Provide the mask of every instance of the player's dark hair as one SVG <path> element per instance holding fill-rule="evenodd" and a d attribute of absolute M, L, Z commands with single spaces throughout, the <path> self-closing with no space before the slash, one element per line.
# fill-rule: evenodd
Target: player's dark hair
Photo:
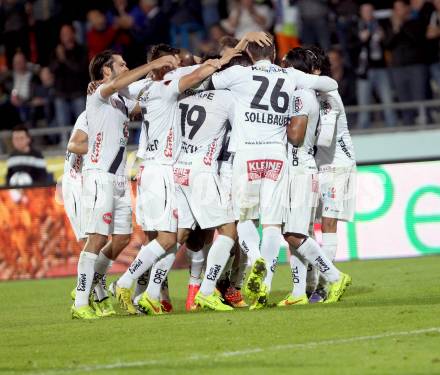
<path fill-rule="evenodd" d="M 234 48 L 239 42 L 239 40 L 238 39 L 231 36 L 223 36 L 219 41 L 219 50 L 221 50 L 225 48 Z"/>
<path fill-rule="evenodd" d="M 12 130 L 12 132 L 16 132 L 23 131 L 29 136 L 30 136 L 29 132 L 29 128 L 24 124 L 19 124 L 15 126 L 14 126 Z"/>
<path fill-rule="evenodd" d="M 203 63 L 207 61 L 207 60 L 214 59 L 219 59 L 222 57 L 217 53 L 213 52 L 209 52 L 205 54 L 202 57 L 200 62 Z"/>
<path fill-rule="evenodd" d="M 255 61 L 266 59 L 268 59 L 272 62 L 274 61 L 275 55 L 275 46 L 273 36 L 270 34 L 268 34 L 271 40 L 272 44 L 268 46 L 267 45 L 261 46 L 255 42 L 250 42 L 247 47 L 247 51 L 252 59 Z"/>
<path fill-rule="evenodd" d="M 222 67 L 222 70 L 237 65 L 244 66 L 244 67 L 253 65 L 253 63 L 251 59 L 248 54 L 244 51 L 243 50 L 242 54 L 231 59 L 230 62 Z"/>
<path fill-rule="evenodd" d="M 180 50 L 172 47 L 166 44 L 161 43 L 156 45 L 151 48 L 150 53 L 150 58 L 149 62 L 153 61 L 161 57 L 171 55 L 176 55 L 180 53 Z"/>
<path fill-rule="evenodd" d="M 285 56 L 283 60 L 288 67 L 292 67 L 303 72 L 311 74 L 313 70 L 313 63 L 312 58 L 308 52 L 308 51 L 300 47 L 296 47 L 298 48 L 291 49 Z"/>
<path fill-rule="evenodd" d="M 120 54 L 112 50 L 106 50 L 101 52 L 94 56 L 90 62 L 89 67 L 89 73 L 91 81 L 103 80 L 103 68 L 106 66 L 111 67 L 114 61 L 113 58 L 114 55 L 118 55 Z"/>
<path fill-rule="evenodd" d="M 321 75 L 327 76 L 331 76 L 331 65 L 329 59 L 327 55 L 323 49 L 317 46 L 309 46 L 305 48 L 305 49 L 310 56 L 312 60 L 313 67 L 311 68 L 314 70 L 319 70 L 321 71 Z"/>

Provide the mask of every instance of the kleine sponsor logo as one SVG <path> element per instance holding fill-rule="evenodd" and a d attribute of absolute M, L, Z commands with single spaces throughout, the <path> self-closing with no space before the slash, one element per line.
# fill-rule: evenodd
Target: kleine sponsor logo
<path fill-rule="evenodd" d="M 99 159 L 101 149 L 103 138 L 103 134 L 104 133 L 100 132 L 96 135 L 96 137 L 95 141 L 93 145 L 93 150 L 91 156 L 91 160 L 93 163 L 97 163 Z"/>
<path fill-rule="evenodd" d="M 283 161 L 272 159 L 259 159 L 257 160 L 251 160 L 247 161 L 248 181 L 263 179 L 269 179 L 275 181 L 277 181 L 283 166 Z"/>
<path fill-rule="evenodd" d="M 112 213 L 108 212 L 108 213 L 103 214 L 103 220 L 106 224 L 110 224 L 112 221 Z"/>
<path fill-rule="evenodd" d="M 204 157 L 203 161 L 205 165 L 210 166 L 212 165 L 213 156 L 215 152 L 216 148 L 216 143 L 217 139 L 214 139 L 212 143 L 211 143 L 207 152 L 205 156 Z"/>
<path fill-rule="evenodd" d="M 165 158 L 166 157 L 170 157 L 170 159 L 173 155 L 173 139 L 174 135 L 173 133 L 173 129 L 170 129 L 166 140 L 166 147 L 164 151 Z"/>

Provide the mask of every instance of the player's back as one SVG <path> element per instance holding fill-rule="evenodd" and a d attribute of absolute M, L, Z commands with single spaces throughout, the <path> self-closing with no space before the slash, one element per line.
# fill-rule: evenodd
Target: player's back
<path fill-rule="evenodd" d="M 160 81 L 154 81 L 148 80 L 139 98 L 143 118 L 138 155 L 141 158 L 145 160 L 154 160 L 159 163 L 166 164 L 172 164 L 177 156 L 180 139 L 180 134 L 175 124 L 176 122 L 177 100 L 179 94 L 178 87 L 178 79 L 174 80 Z"/>
<path fill-rule="evenodd" d="M 321 93 L 319 97 L 320 107 L 321 122 L 326 121 L 326 117 L 334 110 L 336 113 L 336 123 L 332 141 L 330 147 L 318 147 L 316 155 L 316 160 L 318 167 L 325 165 L 348 166 L 355 164 L 355 157 L 353 143 L 348 128 L 348 123 L 344 105 L 342 100 L 338 91 L 336 90 L 326 93 Z M 330 116 L 328 117 L 332 118 L 335 116 Z"/>
<path fill-rule="evenodd" d="M 226 130 L 228 120 L 232 120 L 233 112 L 233 97 L 230 91 L 226 90 L 210 90 L 191 94 L 185 97 L 179 101 L 178 106 L 179 113 L 177 119 L 181 130 L 182 138 L 182 142 L 179 157 L 179 162 L 184 162 L 203 167 L 216 168 L 217 159 L 220 152 Z"/>
<path fill-rule="evenodd" d="M 212 81 L 215 88 L 229 88 L 234 95 L 235 107 L 234 126 L 237 126 L 236 133 L 236 140 L 237 150 L 250 146 L 286 146 L 286 126 L 289 120 L 289 105 L 295 86 L 294 82 L 290 79 L 288 70 L 271 63 L 264 59 L 249 67 L 234 66 L 213 76 Z"/>

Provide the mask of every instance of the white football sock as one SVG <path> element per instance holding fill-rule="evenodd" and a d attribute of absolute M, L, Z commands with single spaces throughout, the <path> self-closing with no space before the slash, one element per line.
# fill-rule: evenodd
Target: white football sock
<path fill-rule="evenodd" d="M 239 245 L 243 253 L 245 253 L 249 258 L 251 265 L 259 258 L 261 257 L 260 248 L 260 237 L 257 229 L 252 220 L 246 220 L 248 221 L 238 222 L 237 229 L 239 241 Z"/>
<path fill-rule="evenodd" d="M 322 250 L 316 241 L 309 237 L 298 247 L 297 252 L 301 255 L 310 263 L 319 270 L 321 274 L 327 282 L 333 283 L 339 279 L 340 273 L 330 260 L 325 256 Z"/>
<path fill-rule="evenodd" d="M 114 262 L 109 258 L 101 251 L 100 252 L 95 263 L 95 271 L 92 286 L 96 294 L 98 301 L 102 301 L 104 298 L 108 297 L 108 293 L 106 288 L 105 277 L 107 272 Z"/>
<path fill-rule="evenodd" d="M 75 303 L 75 307 L 78 308 L 89 304 L 89 297 L 93 280 L 94 274 L 95 263 L 99 255 L 90 252 L 82 251 L 79 258 L 77 269 L 77 282 Z"/>
<path fill-rule="evenodd" d="M 190 273 L 189 284 L 200 285 L 202 280 L 201 277 L 203 266 L 205 261 L 205 257 L 203 249 L 197 251 L 193 251 L 187 248 L 186 253 L 189 263 L 189 271 Z"/>
<path fill-rule="evenodd" d="M 277 263 L 280 246 L 281 238 L 281 228 L 271 226 L 263 229 L 261 248 L 261 255 L 264 259 L 266 263 L 266 267 L 267 271 L 266 276 L 264 282 L 267 287 L 267 291 L 270 292 L 272 280 L 274 275 Z"/>
<path fill-rule="evenodd" d="M 153 240 L 146 245 L 142 246 L 141 249 L 135 259 L 125 273 L 121 277 L 117 282 L 117 285 L 122 288 L 131 288 L 132 284 L 136 280 L 145 272 L 150 269 L 155 262 L 163 255 L 166 253 L 162 247 L 157 240 Z"/>
<path fill-rule="evenodd" d="M 200 291 L 203 295 L 208 296 L 214 293 L 217 281 L 220 276 L 225 265 L 230 255 L 230 251 L 234 245 L 234 240 L 227 236 L 222 235 L 218 235 L 213 244 L 208 254 L 206 270 L 203 281 L 200 288 Z"/>
<path fill-rule="evenodd" d="M 176 249 L 169 252 L 160 258 L 154 265 L 151 270 L 149 283 L 146 291 L 151 299 L 156 300 L 160 300 L 160 293 L 162 284 L 165 280 L 169 271 L 174 263 L 176 256 Z"/>
<path fill-rule="evenodd" d="M 337 234 L 335 233 L 323 233 L 322 236 L 322 249 L 327 257 L 333 262 L 335 258 L 337 249 Z"/>
<path fill-rule="evenodd" d="M 134 293 L 133 304 L 138 305 L 138 302 L 142 295 L 145 291 L 147 288 L 150 276 L 151 269 L 150 269 L 144 273 L 137 279 Z"/>
<path fill-rule="evenodd" d="M 290 263 L 292 275 L 292 281 L 293 287 L 291 295 L 294 297 L 298 297 L 302 296 L 306 294 L 307 267 L 307 261 L 298 253 L 294 247 L 290 245 L 289 247 L 291 252 Z"/>
<path fill-rule="evenodd" d="M 248 265 L 248 259 L 247 255 L 242 252 L 240 252 L 240 257 L 238 265 L 232 270 L 231 275 L 231 285 L 235 287 L 237 289 L 241 289 L 242 286 L 244 282 L 246 273 L 246 269 Z"/>

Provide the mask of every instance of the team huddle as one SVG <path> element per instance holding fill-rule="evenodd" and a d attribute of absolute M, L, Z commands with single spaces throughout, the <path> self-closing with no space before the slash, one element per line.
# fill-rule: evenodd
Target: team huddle
<path fill-rule="evenodd" d="M 190 311 L 200 309 L 226 311 L 249 306 L 250 310 L 266 308 L 283 235 L 289 245 L 292 274 L 292 292 L 278 303 L 279 307 L 317 302 L 331 303 L 339 301 L 351 281 L 350 276 L 338 270 L 333 263 L 337 246 L 337 222 L 352 220 L 354 211 L 355 177 L 355 158 L 344 109 L 336 81 L 329 77 L 329 62 L 324 52 L 318 48 L 296 48 L 287 53 L 280 66 L 274 64 L 276 53 L 272 35 L 252 31 L 240 41 L 229 39 L 222 44 L 219 54 L 187 65 L 179 56 L 179 51 L 166 45 L 152 47 L 147 64 L 129 71 L 122 56 L 112 51 L 104 51 L 93 58 L 89 66 L 91 82 L 88 91 L 86 110 L 77 120 L 69 142 L 62 185 L 66 211 L 78 240 L 86 241 L 78 262 L 78 282 L 73 292 L 72 318 L 95 319 L 116 314 L 108 293 L 113 295 L 127 313 L 157 315 L 173 311 L 168 291 L 167 275 L 181 246 L 185 245 L 190 267 L 186 309 Z M 121 277 L 107 288 L 106 274 L 113 262 L 129 242 L 132 231 L 132 208 L 126 154 L 130 118 L 141 116 L 142 124 L 137 155 L 139 162 L 137 177 L 136 220 L 145 233 L 145 241 L 133 262 Z M 319 218 L 323 234 L 321 247 L 314 239 L 313 225 Z M 257 226 L 262 226 L 261 241 Z"/>

